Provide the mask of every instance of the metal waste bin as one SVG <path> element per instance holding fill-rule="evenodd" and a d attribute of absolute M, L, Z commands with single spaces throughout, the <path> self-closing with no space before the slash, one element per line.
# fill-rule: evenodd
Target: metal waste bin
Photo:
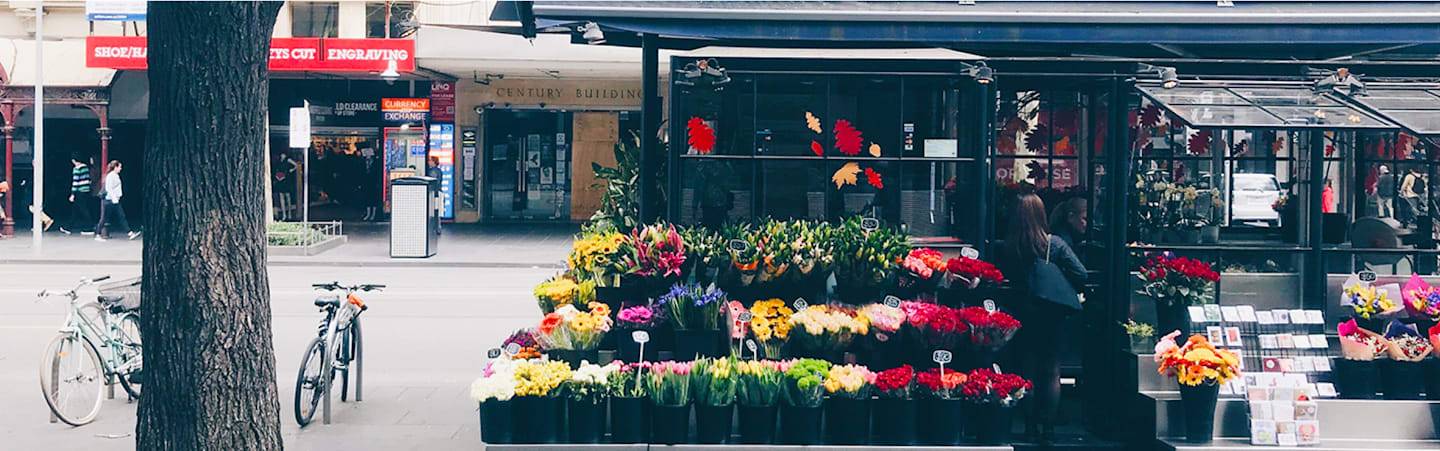
<path fill-rule="evenodd" d="M 440 220 L 438 210 L 433 203 L 439 188 L 439 180 L 431 177 L 416 176 L 393 179 L 390 184 L 391 224 L 390 237 L 390 254 L 392 258 L 424 258 L 436 255 Z"/>

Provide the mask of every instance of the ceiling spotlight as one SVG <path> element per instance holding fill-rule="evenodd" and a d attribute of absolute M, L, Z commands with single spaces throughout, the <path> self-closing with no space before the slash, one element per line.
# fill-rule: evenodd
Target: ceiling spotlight
<path fill-rule="evenodd" d="M 1366 86 L 1360 79 L 1361 74 L 1352 74 L 1348 68 L 1342 67 L 1332 72 L 1327 72 L 1326 75 L 1315 82 L 1314 88 L 1317 93 L 1332 91 L 1354 96 L 1362 96 L 1366 95 Z"/>
<path fill-rule="evenodd" d="M 1156 73 L 1159 77 L 1162 87 L 1166 89 L 1171 89 L 1176 87 L 1179 83 L 1178 74 L 1176 68 L 1165 66 L 1158 66 L 1145 63 L 1140 63 L 1140 72 L 1145 73 Z"/>
<path fill-rule="evenodd" d="M 497 74 L 485 73 L 483 79 L 476 70 L 476 72 L 472 72 L 472 78 L 475 83 L 483 85 L 490 85 L 495 80 L 504 79 L 505 75 L 503 74 Z"/>
<path fill-rule="evenodd" d="M 995 79 L 995 74 L 993 69 L 989 67 L 984 61 L 978 61 L 973 64 L 962 62 L 958 63 L 964 68 L 960 72 L 964 75 L 974 79 L 978 84 L 991 84 Z"/>
<path fill-rule="evenodd" d="M 699 84 L 706 84 L 720 90 L 722 86 L 732 81 L 725 68 L 720 67 L 717 60 L 711 58 L 687 63 L 683 68 L 675 70 L 678 76 L 674 83 L 683 86 L 695 86 Z"/>
<path fill-rule="evenodd" d="M 392 60 L 387 60 L 386 69 L 379 74 L 382 80 L 392 83 L 401 77 L 398 71 L 398 66 L 395 60 L 391 59 Z"/>
<path fill-rule="evenodd" d="M 605 43 L 605 36 L 599 25 L 593 21 L 587 23 L 580 27 L 579 31 L 582 31 L 582 38 L 585 39 L 588 44 L 601 44 Z"/>

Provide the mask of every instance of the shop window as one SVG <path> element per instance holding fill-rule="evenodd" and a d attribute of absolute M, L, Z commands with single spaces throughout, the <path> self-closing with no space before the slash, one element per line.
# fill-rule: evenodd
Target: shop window
<path fill-rule="evenodd" d="M 297 37 L 308 37 L 331 38 L 338 37 L 339 9 L 339 3 L 334 1 L 319 1 L 315 2 L 291 2 L 292 36 Z"/>
<path fill-rule="evenodd" d="M 756 154 L 764 156 L 817 156 L 816 148 L 822 154 L 828 154 L 833 147 L 833 126 L 836 118 L 829 117 L 829 104 L 827 100 L 828 82 L 822 77 L 772 76 L 759 78 L 756 83 L 755 116 Z"/>
<path fill-rule="evenodd" d="M 724 90 L 705 89 L 685 90 L 677 98 L 675 110 L 685 147 L 681 154 L 692 156 L 721 155 L 751 155 L 758 150 L 763 154 L 774 141 L 774 137 L 767 133 L 758 135 L 755 131 L 755 93 L 756 83 L 752 77 L 736 75 Z M 803 122 L 803 114 L 798 121 Z M 790 128 L 796 127 L 792 122 Z"/>
<path fill-rule="evenodd" d="M 366 2 L 366 29 L 368 38 L 409 38 L 418 28 L 414 19 L 415 2 Z"/>
<path fill-rule="evenodd" d="M 899 165 L 892 162 L 856 162 L 830 161 L 828 167 L 834 178 L 840 178 L 843 171 L 846 180 L 838 186 L 828 200 L 827 210 L 829 219 L 838 220 L 859 215 L 878 218 L 891 223 L 900 223 L 902 207 L 896 183 L 902 176 L 899 171 Z"/>
<path fill-rule="evenodd" d="M 853 158 L 897 157 L 902 147 L 901 97 L 895 94 L 901 92 L 899 79 L 892 77 L 842 77 L 834 80 L 831 85 L 830 117 L 822 120 L 822 124 L 835 140 L 833 148 L 826 150 L 832 158 Z"/>
<path fill-rule="evenodd" d="M 750 160 L 734 159 L 681 159 L 681 210 L 678 215 L 679 222 L 686 225 L 700 224 L 716 230 L 726 223 L 753 219 L 754 191 L 754 162 Z"/>
<path fill-rule="evenodd" d="M 779 219 L 826 219 L 826 190 L 830 177 L 816 161 L 787 161 L 761 160 L 760 165 L 760 181 L 758 185 L 761 191 L 757 196 L 760 200 L 760 209 L 765 215 Z"/>
<path fill-rule="evenodd" d="M 918 77 L 903 79 L 902 115 L 900 153 L 904 158 L 974 158 L 976 149 L 974 127 L 982 110 L 977 97 L 962 89 L 962 85 L 949 78 Z"/>

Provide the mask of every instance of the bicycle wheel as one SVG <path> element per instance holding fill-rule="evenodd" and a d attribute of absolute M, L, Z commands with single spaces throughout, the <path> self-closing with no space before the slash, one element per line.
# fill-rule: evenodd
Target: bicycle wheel
<path fill-rule="evenodd" d="M 349 388 L 349 378 L 351 365 L 353 364 L 353 329 L 347 329 L 340 337 L 340 345 L 337 349 L 337 353 L 335 360 L 337 363 L 336 368 L 342 368 L 336 370 L 340 372 L 339 381 L 341 383 L 340 398 L 341 402 L 346 402 Z"/>
<path fill-rule="evenodd" d="M 143 355 L 139 319 L 137 315 L 130 313 L 120 318 L 117 327 L 117 344 L 120 348 L 118 352 L 119 362 L 121 372 L 118 376 L 122 386 L 132 399 L 137 400 L 141 397 L 143 370 Z"/>
<path fill-rule="evenodd" d="M 40 369 L 41 389 L 48 406 L 59 420 L 73 426 L 81 426 L 93 421 L 100 410 L 105 382 L 105 372 L 95 348 L 88 340 L 74 334 L 62 333 L 50 341 L 43 356 Z"/>
<path fill-rule="evenodd" d="M 296 384 L 294 404 L 296 420 L 301 427 L 307 426 L 313 417 L 319 401 L 319 395 L 326 389 L 325 370 L 330 364 L 325 355 L 323 339 L 317 338 L 311 341 L 303 358 Z"/>

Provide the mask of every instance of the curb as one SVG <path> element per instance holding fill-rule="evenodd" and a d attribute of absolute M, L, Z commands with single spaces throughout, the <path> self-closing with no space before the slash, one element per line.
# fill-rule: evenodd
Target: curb
<path fill-rule="evenodd" d="M 479 268 L 502 269 L 563 269 L 563 265 L 557 263 L 519 262 L 436 262 L 421 260 L 411 261 L 376 261 L 370 262 L 358 261 L 270 261 L 267 266 L 294 267 L 321 266 L 337 267 L 412 268 Z M 52 265 L 139 265 L 143 263 L 139 260 L 78 260 L 56 259 L 0 259 L 0 265 L 17 264 Z"/>

